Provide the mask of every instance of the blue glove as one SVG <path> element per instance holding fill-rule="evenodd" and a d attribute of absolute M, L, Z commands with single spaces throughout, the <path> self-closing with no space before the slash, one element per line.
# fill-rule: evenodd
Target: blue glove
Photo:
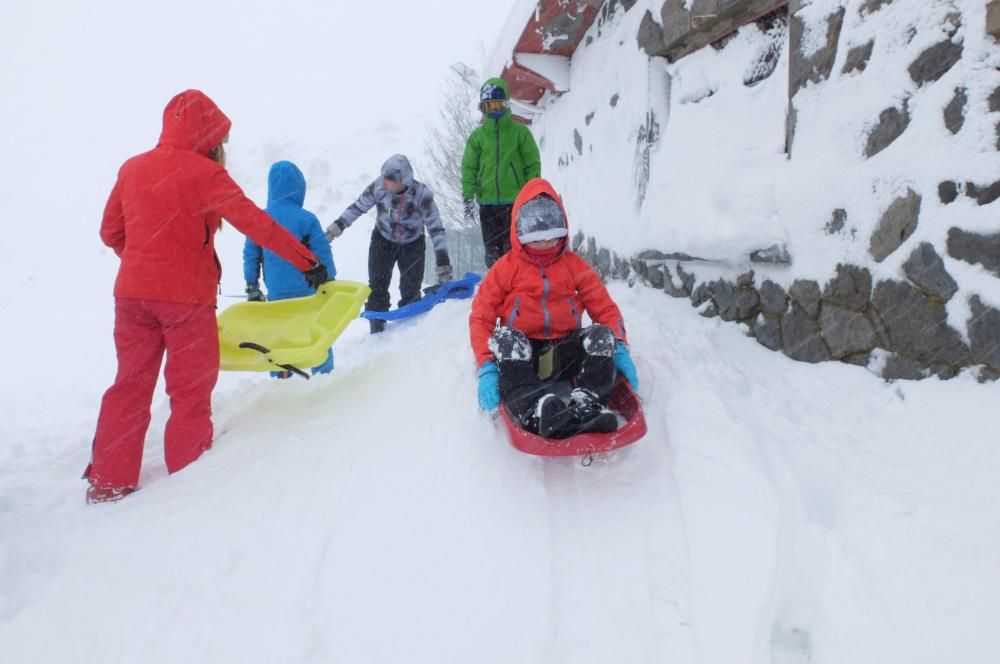
<path fill-rule="evenodd" d="M 617 341 L 614 359 L 614 363 L 617 370 L 630 384 L 633 390 L 638 390 L 639 384 L 636 367 L 630 355 L 627 345 L 621 341 Z"/>
<path fill-rule="evenodd" d="M 493 361 L 488 361 L 482 365 L 478 372 L 478 395 L 479 405 L 482 410 L 490 411 L 498 408 L 500 404 L 499 381 L 499 370 L 497 364 Z"/>

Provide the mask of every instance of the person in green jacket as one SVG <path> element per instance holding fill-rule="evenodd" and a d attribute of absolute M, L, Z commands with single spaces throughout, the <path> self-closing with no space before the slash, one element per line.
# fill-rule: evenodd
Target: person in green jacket
<path fill-rule="evenodd" d="M 541 167 L 538 147 L 529 129 L 512 117 L 509 105 L 509 90 L 505 81 L 500 78 L 491 78 L 482 85 L 480 92 L 480 109 L 483 114 L 482 123 L 472 132 L 467 141 L 462 162 L 462 191 L 464 203 L 464 215 L 467 222 L 475 223 L 476 201 L 479 205 L 479 217 L 485 250 L 486 267 L 490 267 L 503 255 L 510 251 L 510 228 L 513 203 L 522 186 L 529 180 L 541 176 Z"/>

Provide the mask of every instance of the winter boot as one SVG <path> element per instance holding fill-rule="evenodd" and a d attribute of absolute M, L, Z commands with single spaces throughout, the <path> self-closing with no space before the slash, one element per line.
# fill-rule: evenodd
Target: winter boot
<path fill-rule="evenodd" d="M 86 493 L 86 503 L 93 504 L 107 502 L 114 502 L 120 500 L 135 491 L 136 489 L 132 487 L 98 487 L 90 484 Z"/>
<path fill-rule="evenodd" d="M 570 392 L 569 397 L 570 407 L 577 418 L 582 421 L 591 419 L 600 413 L 603 407 L 597 395 L 590 390 L 580 387 L 576 387 Z"/>
<path fill-rule="evenodd" d="M 386 321 L 379 319 L 369 319 L 370 327 L 370 334 L 376 334 L 381 333 L 385 330 L 386 326 Z"/>
<path fill-rule="evenodd" d="M 533 419 L 534 428 L 542 438 L 562 438 L 566 436 L 565 428 L 573 420 L 573 412 L 556 394 L 547 394 L 540 398 L 536 406 Z"/>
<path fill-rule="evenodd" d="M 607 433 L 617 430 L 617 416 L 610 410 L 603 406 L 596 394 L 585 388 L 576 387 L 570 394 L 570 409 L 574 417 L 576 429 L 575 433 Z"/>
<path fill-rule="evenodd" d="M 526 335 L 518 329 L 506 327 L 499 327 L 487 342 L 489 348 L 499 362 L 512 361 L 530 361 L 532 357 L 532 346 Z"/>
<path fill-rule="evenodd" d="M 618 430 L 618 419 L 614 412 L 605 409 L 592 418 L 586 421 L 581 422 L 573 434 L 592 433 L 610 433 Z"/>

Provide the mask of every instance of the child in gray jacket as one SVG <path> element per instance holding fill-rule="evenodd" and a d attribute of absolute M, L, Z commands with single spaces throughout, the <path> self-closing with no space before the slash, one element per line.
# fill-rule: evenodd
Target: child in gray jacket
<path fill-rule="evenodd" d="M 371 183 L 361 194 L 326 230 L 326 237 L 331 241 L 342 234 L 356 219 L 376 207 L 377 217 L 369 248 L 369 283 L 371 293 L 366 304 L 366 311 L 388 311 L 390 302 L 389 288 L 393 267 L 398 264 L 400 272 L 400 299 L 397 306 L 404 306 L 420 299 L 425 260 L 425 228 L 431 238 L 436 259 L 438 283 L 451 281 L 452 274 L 445 231 L 431 190 L 424 184 L 414 179 L 412 167 L 405 155 L 395 154 L 381 166 L 381 176 Z M 370 320 L 371 333 L 384 331 L 385 321 Z"/>

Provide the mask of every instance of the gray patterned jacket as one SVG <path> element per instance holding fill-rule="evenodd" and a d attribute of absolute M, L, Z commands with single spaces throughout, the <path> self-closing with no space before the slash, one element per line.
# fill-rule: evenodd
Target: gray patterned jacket
<path fill-rule="evenodd" d="M 412 167 L 405 155 L 396 154 L 389 158 L 381 167 L 381 176 L 367 186 L 358 199 L 344 210 L 338 219 L 346 228 L 373 207 L 377 209 L 376 228 L 385 239 L 398 244 L 409 244 L 423 236 L 425 226 L 430 236 L 438 265 L 450 264 L 446 236 L 432 192 L 426 185 L 414 179 Z M 407 187 L 401 194 L 390 194 L 383 185 L 383 177 L 404 183 Z"/>

